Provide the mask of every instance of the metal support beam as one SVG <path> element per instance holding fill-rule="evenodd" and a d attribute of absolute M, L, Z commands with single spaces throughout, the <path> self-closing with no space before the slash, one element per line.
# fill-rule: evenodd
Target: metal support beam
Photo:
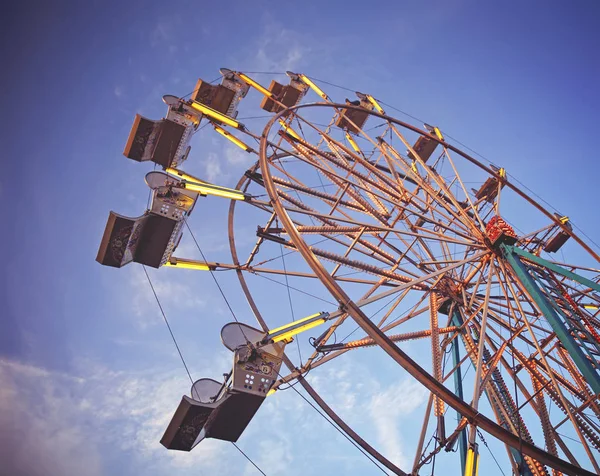
<path fill-rule="evenodd" d="M 454 373 L 455 394 L 462 400 L 464 400 L 462 380 L 462 371 L 460 365 L 461 360 L 460 357 L 459 341 L 458 336 L 452 340 L 451 348 L 453 359 L 453 364 L 456 369 Z M 461 474 L 465 474 L 465 469 L 468 445 L 467 447 L 467 436 L 466 429 L 464 429 L 460 432 L 459 439 L 459 447 L 461 463 Z M 453 326 L 460 327 L 463 323 L 462 315 L 455 309 L 452 312 L 451 322 Z M 461 421 L 464 416 L 457 412 L 457 423 Z"/>
<path fill-rule="evenodd" d="M 600 393 L 600 376 L 593 367 L 582 351 L 580 347 L 570 334 L 556 311 L 538 286 L 534 279 L 529 273 L 526 266 L 521 260 L 518 253 L 515 248 L 502 244 L 500 248 L 503 255 L 515 273 L 517 278 L 525 288 L 529 295 L 535 302 L 553 329 L 561 343 L 570 354 L 579 369 L 595 393 Z"/>
<path fill-rule="evenodd" d="M 519 255 L 527 260 L 540 265 L 555 272 L 565 277 L 578 282 L 595 290 L 600 292 L 600 284 L 597 283 L 553 263 L 512 245 L 501 245 L 505 248 L 514 253 Z"/>

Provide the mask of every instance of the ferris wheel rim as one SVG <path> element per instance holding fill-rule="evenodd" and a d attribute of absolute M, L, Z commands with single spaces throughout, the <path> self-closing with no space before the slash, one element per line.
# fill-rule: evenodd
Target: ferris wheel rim
<path fill-rule="evenodd" d="M 521 449 L 523 453 L 548 466 L 569 473 L 594 474 L 523 440 L 523 438 L 512 433 L 482 414 L 434 379 L 409 356 L 400 349 L 374 324 L 368 318 L 325 269 L 297 230 L 286 209 L 282 204 L 271 175 L 267 154 L 269 132 L 276 121 L 291 111 L 308 107 L 325 107 L 347 109 L 360 109 L 356 106 L 326 103 L 312 103 L 295 106 L 281 111 L 268 122 L 262 133 L 259 151 L 259 166 L 261 170 L 265 188 L 268 194 L 275 213 L 286 229 L 290 238 L 305 261 L 334 298 L 340 303 L 354 320 L 373 340 L 380 347 L 412 376 L 429 390 L 466 418 L 471 424 L 475 424 L 513 448 Z M 423 135 L 430 137 L 492 175 L 497 175 L 494 171 L 455 147 L 442 141 L 411 125 L 386 115 L 369 110 L 369 115 L 374 115 Z M 543 207 L 517 187 L 507 182 L 509 187 L 564 229 L 562 224 L 557 222 L 556 218 Z M 590 254 L 600 261 L 597 255 L 571 230 L 566 231 Z"/>

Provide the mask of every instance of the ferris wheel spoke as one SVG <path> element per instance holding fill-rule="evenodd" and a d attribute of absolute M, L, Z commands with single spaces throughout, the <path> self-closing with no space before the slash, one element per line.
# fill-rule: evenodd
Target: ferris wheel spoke
<path fill-rule="evenodd" d="M 444 146 L 444 152 L 449 162 L 457 180 L 462 190 L 467 201 L 469 207 L 478 223 L 481 230 L 485 230 L 485 226 L 483 221 L 479 215 L 469 194 L 466 188 L 462 179 L 461 179 L 454 162 L 450 154 L 448 149 Z M 467 208 L 464 212 L 468 213 Z"/>
<path fill-rule="evenodd" d="M 422 230 L 426 235 L 406 230 L 401 230 L 389 227 L 347 218 L 339 216 L 334 216 L 325 214 L 312 210 L 306 209 L 308 207 L 298 208 L 286 206 L 286 210 L 291 213 L 306 215 L 322 220 L 326 220 L 329 222 L 335 221 L 336 222 L 354 225 L 382 232 L 389 232 L 399 236 L 405 236 L 431 240 L 434 241 L 442 241 L 453 244 L 466 246 L 478 249 L 485 249 L 485 246 L 473 241 L 465 241 L 446 236 L 436 233 L 431 230 Z M 466 236 L 463 238 L 470 239 L 470 237 Z"/>
<path fill-rule="evenodd" d="M 339 186 L 347 181 L 350 176 L 354 179 L 352 184 L 367 193 L 373 193 L 368 186 L 374 187 L 378 192 L 382 194 L 381 199 L 388 200 L 392 203 L 397 203 L 403 196 L 394 190 L 393 185 L 386 183 L 384 184 L 374 179 L 369 177 L 346 162 L 338 159 L 334 154 L 325 152 L 311 146 L 307 142 L 299 143 L 295 142 L 291 139 L 288 139 L 290 146 L 295 149 L 296 153 L 295 155 L 302 159 L 308 164 L 313 166 L 322 172 L 324 175 L 337 180 Z M 338 173 L 333 172 L 337 169 L 346 173 L 347 177 L 342 176 Z M 317 161 L 316 156 L 325 161 L 323 162 Z"/>
<path fill-rule="evenodd" d="M 474 229 L 470 222 L 466 219 L 450 205 L 454 205 L 443 191 L 435 191 L 430 184 L 423 179 L 420 175 L 415 173 L 396 150 L 387 143 L 383 142 L 382 152 L 386 155 L 388 150 L 396 160 L 396 163 L 402 164 L 401 168 L 405 174 L 412 174 L 418 187 L 417 192 L 422 191 L 425 195 L 425 205 L 427 205 L 427 196 L 431 199 L 453 218 L 456 219 L 456 223 L 466 233 L 472 234 Z M 412 193 L 413 198 L 417 197 L 417 193 Z M 459 205 L 458 209 L 463 209 Z M 436 211 L 440 214 L 440 209 Z M 408 192 L 408 189 L 404 189 Z"/>
<path fill-rule="evenodd" d="M 358 155 L 354 154 L 348 149 L 342 146 L 341 147 L 345 154 L 353 160 L 357 160 L 363 164 L 371 173 L 375 174 L 383 180 L 389 185 L 393 187 L 394 183 L 385 175 L 381 174 L 379 170 L 372 164 L 361 159 Z M 375 147 L 379 148 L 384 156 L 388 156 L 385 149 L 381 147 L 381 140 L 379 144 L 374 142 L 371 138 L 365 135 L 370 142 L 372 142 Z M 402 160 L 400 155 L 390 146 L 388 145 L 393 152 L 397 159 Z M 447 210 L 457 218 L 459 218 L 458 214 L 454 213 L 452 209 L 448 207 Z M 460 223 L 464 226 L 466 231 L 471 229 L 468 223 Z M 327 135 L 327 140 L 331 143 L 336 142 Z M 450 197 L 445 197 L 446 201 L 451 201 Z M 444 199 L 440 204 L 444 205 Z M 406 192 L 408 190 L 403 186 Z M 436 192 L 432 195 L 438 195 Z M 397 178 L 397 176 L 392 178 Z"/>
<path fill-rule="evenodd" d="M 557 347 L 557 353 L 564 367 L 568 373 L 576 384 L 580 392 L 586 397 L 586 401 L 592 409 L 598 420 L 600 421 L 600 406 L 595 398 L 595 396 L 577 370 L 573 361 L 564 348 Z"/>
<path fill-rule="evenodd" d="M 467 226 L 477 236 L 481 236 L 481 231 L 475 227 L 470 217 L 466 214 L 462 205 L 455 199 L 453 195 L 447 187 L 442 178 L 440 177 L 430 168 L 426 164 L 420 157 L 410 144 L 398 130 L 396 127 L 392 126 L 392 130 L 407 148 L 420 166 L 427 171 L 428 176 L 439 188 L 440 193 L 443 193 L 454 207 L 455 212 L 453 214 L 459 215 L 461 222 Z M 433 193 L 432 196 L 436 196 L 439 194 Z"/>

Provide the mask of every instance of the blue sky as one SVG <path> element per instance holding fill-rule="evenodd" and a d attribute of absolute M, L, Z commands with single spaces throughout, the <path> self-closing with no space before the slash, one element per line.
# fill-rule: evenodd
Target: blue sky
<path fill-rule="evenodd" d="M 140 267 L 133 265 L 121 270 L 102 268 L 94 260 L 109 209 L 134 217 L 144 211 L 147 191 L 142 177 L 149 169 L 120 155 L 136 112 L 155 119 L 163 116 L 162 94 L 189 94 L 197 78 L 215 79 L 221 66 L 243 71 L 296 71 L 365 92 L 433 124 L 501 166 L 565 214 L 588 235 L 600 243 L 596 188 L 600 167 L 593 137 L 600 122 L 598 2 L 484 2 L 450 0 L 423 2 L 169 2 L 29 2 L 8 8 L 2 19 L 2 163 L 0 194 L 3 215 L 0 332 L 0 399 L 1 457 L 17 475 L 115 474 L 256 474 L 231 445 L 211 441 L 190 455 L 169 454 L 157 443 L 172 412 L 189 385 Z M 375 350 L 368 350 L 314 376 L 312 381 L 383 453 L 408 468 L 419 422 L 412 411 L 424 404 L 425 392 Z M 343 469 L 349 474 L 375 474 L 375 468 L 291 391 L 282 393 L 267 403 L 239 444 L 269 474 L 312 474 Z M 229 356 L 218 341 L 218 329 L 231 319 L 209 276 L 160 270 L 151 274 L 194 377 L 217 376 L 227 368 Z M 186 171 L 231 187 L 249 165 L 247 159 L 207 133 L 196 136 Z M 208 198 L 195 210 L 193 226 L 210 261 L 229 260 L 226 242 L 225 203 Z M 250 312 L 233 277 L 219 276 L 237 315 L 251 322 Z M 488 458 L 485 474 L 500 474 Z M 335 98 L 343 99 L 344 92 L 328 89 Z M 186 240 L 183 248 L 194 256 L 193 246 Z M 267 85 L 269 76 L 255 76 Z M 357 378 L 361 385 L 343 385 Z"/>

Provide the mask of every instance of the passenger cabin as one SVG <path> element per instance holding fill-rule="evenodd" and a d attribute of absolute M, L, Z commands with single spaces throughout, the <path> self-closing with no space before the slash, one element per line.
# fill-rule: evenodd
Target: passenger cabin
<path fill-rule="evenodd" d="M 213 85 L 200 79 L 197 82 L 191 97 L 193 101 L 206 105 L 215 110 L 232 118 L 237 117 L 237 108 L 241 99 L 246 96 L 250 86 L 240 79 L 231 71 L 226 69 L 222 69 L 223 78 L 220 85 Z"/>
<path fill-rule="evenodd" d="M 343 109 L 338 116 L 335 125 L 353 134 L 358 134 L 366 122 L 369 116 L 369 112 L 374 108 L 373 104 L 368 100 L 366 96 L 361 94 L 359 100 L 353 101 L 346 99 L 346 104 L 350 106 L 359 106 L 361 109 Z"/>
<path fill-rule="evenodd" d="M 233 352 L 233 368 L 223 383 L 210 379 L 201 379 L 193 384 L 190 397 L 184 395 L 161 440 L 161 444 L 168 449 L 183 451 L 189 451 L 205 438 L 212 438 L 235 442 L 241 435 L 266 397 L 270 389 L 279 376 L 285 343 L 269 344 L 264 346 L 258 345 L 265 337 L 266 333 L 241 323 L 236 322 L 225 325 L 221 332 L 222 343 Z"/>
<path fill-rule="evenodd" d="M 148 119 L 137 113 L 123 153 L 127 157 L 138 162 L 151 161 L 165 168 L 177 167 L 186 159 L 190 149 L 189 143 L 196 126 L 193 120 L 181 114 L 170 110 L 167 118 L 156 121 Z"/>
<path fill-rule="evenodd" d="M 426 163 L 432 155 L 438 145 L 438 142 L 430 137 L 421 135 L 414 144 L 412 148 L 421 160 Z M 436 128 L 427 124 L 423 125 L 431 134 L 435 134 L 440 133 L 438 129 L 436 133 Z M 414 161 L 416 158 L 410 149 L 407 153 L 408 157 Z M 441 135 L 439 139 L 443 139 Z"/>
<path fill-rule="evenodd" d="M 284 109 L 284 105 L 287 108 L 295 106 L 301 101 L 309 88 L 310 87 L 299 79 L 298 75 L 288 72 L 288 76 L 290 76 L 290 84 L 286 85 L 282 85 L 276 81 L 272 80 L 268 88 L 271 93 L 273 93 L 273 97 L 265 96 L 261 104 L 261 108 L 266 111 L 274 113 L 278 113 Z"/>
<path fill-rule="evenodd" d="M 505 186 L 505 180 L 506 174 L 505 169 L 492 167 L 496 171 L 500 177 L 494 176 L 488 178 L 478 190 L 472 189 L 475 196 L 479 200 L 481 200 L 492 203 L 498 194 L 499 190 Z"/>
<path fill-rule="evenodd" d="M 543 249 L 546 252 L 550 253 L 554 253 L 558 251 L 566 242 L 570 238 L 570 234 L 561 228 L 558 228 L 547 240 L 544 244 Z M 569 221 L 568 217 L 562 216 L 557 215 L 558 220 L 570 230 L 572 230 L 572 226 Z"/>
<path fill-rule="evenodd" d="M 152 190 L 152 200 L 151 207 L 142 216 L 135 218 L 126 217 L 111 211 L 108 220 L 100 246 L 96 260 L 103 265 L 119 268 L 133 261 L 151 267 L 158 268 L 168 260 L 180 241 L 183 228 L 183 221 L 191 212 L 198 197 L 198 193 L 175 187 L 180 181 L 161 172 L 150 172 L 146 177 L 146 181 Z"/>

